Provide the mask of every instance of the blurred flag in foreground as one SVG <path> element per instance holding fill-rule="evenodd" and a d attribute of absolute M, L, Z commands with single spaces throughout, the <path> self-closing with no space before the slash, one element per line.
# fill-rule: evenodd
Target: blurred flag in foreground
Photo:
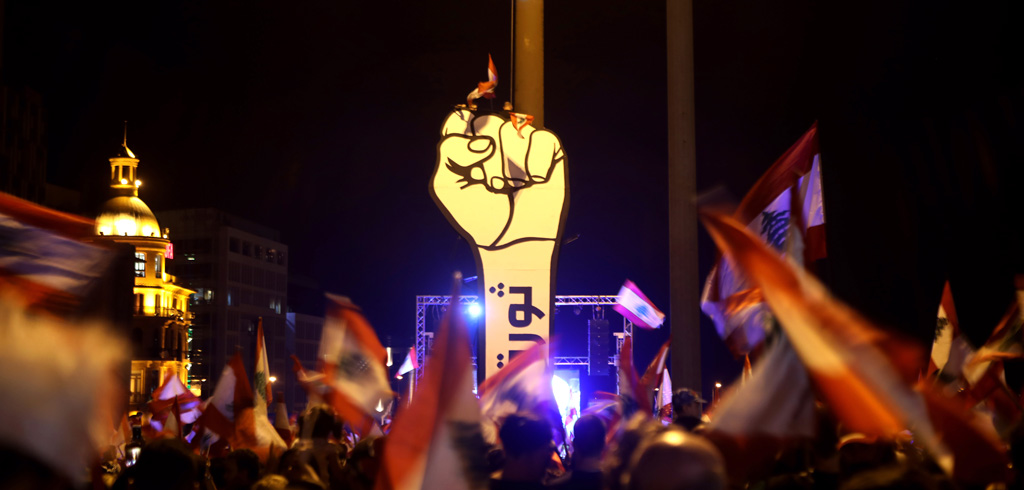
<path fill-rule="evenodd" d="M 786 250 L 798 255 L 799 263 L 811 265 L 816 260 L 825 257 L 824 225 L 825 221 L 821 181 L 816 123 L 768 169 L 744 197 L 733 216 L 763 242 L 780 251 Z M 771 323 L 770 313 L 765 307 L 760 290 L 752 284 L 727 261 L 720 258 L 707 278 L 701 300 L 701 308 L 714 322 L 719 334 L 736 357 L 748 354 L 763 341 Z M 786 241 L 791 227 L 797 232 L 795 238 L 802 238 L 802 247 L 795 247 Z"/>
<path fill-rule="evenodd" d="M 264 450 L 281 454 L 287 449 L 287 445 L 282 437 L 270 421 L 268 414 L 268 407 L 272 399 L 272 392 L 269 367 L 267 356 L 262 317 L 258 321 L 256 351 L 254 375 L 254 385 L 256 389 L 253 408 L 254 426 L 257 450 L 258 455 Z"/>
<path fill-rule="evenodd" d="M 942 403 L 942 397 L 924 388 L 924 394 L 915 387 L 924 356 L 919 346 L 877 329 L 855 311 L 831 297 L 821 284 L 802 269 L 786 262 L 734 218 L 702 211 L 701 217 L 711 236 L 727 258 L 756 287 L 760 288 L 765 299 L 807 371 L 819 394 L 848 430 L 891 439 L 908 428 L 913 430 L 915 442 L 919 442 L 941 466 L 964 483 L 979 475 L 992 481 L 1001 480 L 1005 474 L 1007 458 L 997 441 L 972 426 L 969 414 L 957 411 Z M 759 382 L 756 375 L 748 386 Z"/>
<path fill-rule="evenodd" d="M 505 418 L 510 414 L 521 411 L 528 411 L 548 418 L 553 429 L 562 428 L 562 421 L 552 389 L 552 372 L 548 364 L 548 343 L 538 343 L 512 358 L 506 366 L 485 380 L 479 387 L 481 411 L 483 421 L 483 433 L 485 441 L 492 444 L 498 443 L 498 432 Z"/>
<path fill-rule="evenodd" d="M 439 327 L 432 351 L 424 366 L 424 374 L 420 387 L 408 408 L 397 415 L 384 446 L 382 466 L 376 482 L 376 489 L 419 489 L 423 488 L 453 490 L 488 488 L 488 472 L 484 457 L 486 449 L 480 430 L 480 409 L 473 392 L 473 372 L 468 335 L 460 315 L 453 314 L 454 309 L 449 307 Z M 462 274 L 456 273 L 451 303 L 457 305 Z"/>
<path fill-rule="evenodd" d="M 475 107 L 473 101 L 481 97 L 491 99 L 495 97 L 495 89 L 498 83 L 497 70 L 489 53 L 488 58 L 488 72 L 487 74 L 488 80 L 484 82 L 479 82 L 477 88 L 467 95 L 467 105 L 471 108 Z"/>
<path fill-rule="evenodd" d="M 627 279 L 619 291 L 616 304 L 612 308 L 641 328 L 652 329 L 658 328 L 663 324 L 665 316 L 639 289 L 633 282 Z"/>
<path fill-rule="evenodd" d="M 47 315 L 27 312 L 22 300 L 13 298 L 6 292 L 0 292 L 0 391 L 6 395 L 0 408 L 0 445 L 31 456 L 62 474 L 72 482 L 78 482 L 83 472 L 99 455 L 99 448 L 106 449 L 110 439 L 112 422 L 125 402 L 125 393 L 116 375 L 122 367 L 128 347 L 123 340 L 113 334 L 108 326 L 98 323 L 73 323 Z"/>
<path fill-rule="evenodd" d="M 329 389 L 326 395 L 327 401 L 344 420 L 359 434 L 366 434 L 374 424 L 372 415 L 379 401 L 387 404 L 393 396 L 388 379 L 386 364 L 387 355 L 373 329 L 361 313 L 359 308 L 346 297 L 328 294 L 327 313 L 318 357 L 322 363 L 325 383 Z"/>
<path fill-rule="evenodd" d="M 30 308 L 40 308 L 56 313 L 68 313 L 75 310 L 104 273 L 111 260 L 111 253 L 103 248 L 79 241 L 94 234 L 94 222 L 85 218 L 55 211 L 6 194 L 0 193 L 0 267 L 0 291 L 11 293 Z"/>

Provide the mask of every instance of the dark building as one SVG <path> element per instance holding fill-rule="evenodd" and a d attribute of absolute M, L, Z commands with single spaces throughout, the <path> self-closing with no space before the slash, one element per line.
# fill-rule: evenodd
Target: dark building
<path fill-rule="evenodd" d="M 283 392 L 291 410 L 298 386 L 292 373 L 289 344 L 290 329 L 287 324 L 288 247 L 279 241 L 278 231 L 214 209 L 170 210 L 159 215 L 160 223 L 174 232 L 174 272 L 182 284 L 195 291 L 190 306 L 195 315 L 193 331 L 194 338 L 191 359 L 193 365 L 190 374 L 193 385 L 200 382 L 204 398 L 211 394 L 225 366 L 237 350 L 241 352 L 248 373 L 253 373 L 258 319 L 263 318 L 270 372 L 276 379 L 272 390 Z"/>

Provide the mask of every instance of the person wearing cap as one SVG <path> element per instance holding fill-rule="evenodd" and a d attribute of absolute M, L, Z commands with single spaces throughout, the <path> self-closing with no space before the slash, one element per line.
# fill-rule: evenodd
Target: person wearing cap
<path fill-rule="evenodd" d="M 702 404 L 707 402 L 700 397 L 698 393 L 691 389 L 687 388 L 680 388 L 674 392 L 672 397 L 673 423 L 684 428 L 689 431 L 692 431 L 702 423 Z"/>

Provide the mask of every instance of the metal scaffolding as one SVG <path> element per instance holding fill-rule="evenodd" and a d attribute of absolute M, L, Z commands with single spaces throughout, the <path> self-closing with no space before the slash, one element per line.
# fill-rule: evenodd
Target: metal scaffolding
<path fill-rule="evenodd" d="M 415 345 L 417 364 L 415 379 L 419 380 L 422 376 L 427 353 L 431 349 L 434 335 L 426 330 L 426 318 L 428 308 L 432 307 L 439 308 L 443 311 L 448 307 L 452 297 L 448 295 L 417 295 L 416 303 Z M 617 295 L 555 295 L 555 306 L 609 306 L 617 304 Z M 614 334 L 616 341 L 615 355 L 609 356 L 609 365 L 617 366 L 619 356 L 625 337 L 632 337 L 633 325 L 628 319 L 623 318 L 623 332 Z M 589 359 L 585 356 L 575 356 L 571 357 L 554 357 L 555 366 L 580 366 L 589 367 Z M 459 305 L 466 305 L 477 304 L 478 296 L 459 296 Z M 618 392 L 618 378 L 616 384 Z"/>

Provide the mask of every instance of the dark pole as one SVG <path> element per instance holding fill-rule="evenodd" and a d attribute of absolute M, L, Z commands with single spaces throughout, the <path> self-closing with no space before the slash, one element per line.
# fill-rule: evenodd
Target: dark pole
<path fill-rule="evenodd" d="M 544 0 L 515 0 L 514 33 L 515 37 L 514 50 L 514 62 L 515 66 L 513 92 L 514 111 L 534 115 L 532 126 L 539 129 L 544 127 Z"/>
<path fill-rule="evenodd" d="M 700 392 L 701 384 L 699 289 L 697 254 L 696 175 L 695 153 L 692 0 L 666 0 L 667 56 L 668 158 L 668 178 L 670 278 L 670 314 L 668 319 L 671 330 L 671 375 L 675 385 L 688 387 Z"/>

